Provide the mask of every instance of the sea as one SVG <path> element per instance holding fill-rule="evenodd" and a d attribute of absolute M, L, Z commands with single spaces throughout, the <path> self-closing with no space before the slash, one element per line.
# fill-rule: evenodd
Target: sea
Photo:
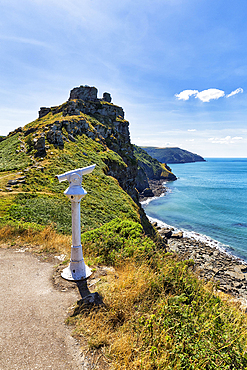
<path fill-rule="evenodd" d="M 173 182 L 168 182 L 164 184 L 168 191 L 163 196 L 156 198 L 150 198 L 145 202 L 142 203 L 146 213 L 151 221 L 156 221 L 160 227 L 172 227 L 176 230 L 182 230 L 185 236 L 193 239 L 200 240 L 225 252 L 239 258 L 247 262 L 247 158 L 206 158 L 206 162 L 201 162 L 181 164 L 171 164 L 172 172 L 179 178 Z"/>

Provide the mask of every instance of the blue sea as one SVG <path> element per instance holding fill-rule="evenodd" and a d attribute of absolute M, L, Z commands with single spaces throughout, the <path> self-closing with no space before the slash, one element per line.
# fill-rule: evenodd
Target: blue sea
<path fill-rule="evenodd" d="M 143 204 L 144 209 L 149 217 L 159 222 L 161 226 L 169 225 L 184 231 L 185 236 L 205 241 L 238 257 L 247 261 L 247 158 L 242 159 L 238 158 L 207 158 L 205 162 L 201 162 L 185 164 L 174 164 L 170 165 L 174 174 L 178 177 L 178 180 L 166 183 L 165 186 L 169 188 L 165 196 L 157 198 Z"/>

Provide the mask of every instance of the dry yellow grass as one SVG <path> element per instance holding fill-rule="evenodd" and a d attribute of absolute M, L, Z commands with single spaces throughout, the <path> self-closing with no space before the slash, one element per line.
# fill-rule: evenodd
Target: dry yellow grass
<path fill-rule="evenodd" d="M 45 252 L 50 253 L 55 253 L 64 254 L 69 257 L 71 248 L 71 236 L 59 234 L 50 226 L 45 227 L 43 230 L 26 229 L 21 232 L 17 228 L 7 225 L 0 228 L 0 243 L 7 243 L 13 246 L 23 245 L 27 245 L 31 249 L 35 249 L 36 252 L 41 253 Z"/>

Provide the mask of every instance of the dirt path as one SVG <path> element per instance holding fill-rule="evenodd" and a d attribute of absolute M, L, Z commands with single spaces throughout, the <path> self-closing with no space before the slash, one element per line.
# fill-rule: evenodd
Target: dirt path
<path fill-rule="evenodd" d="M 63 292 L 55 289 L 52 284 L 51 278 L 53 270 L 52 264 L 39 261 L 39 259 L 32 255 L 27 253 L 21 253 L 15 250 L 0 248 L 0 370 L 31 370 L 36 369 L 67 370 L 88 369 L 83 366 L 79 350 L 79 346 L 76 342 L 70 335 L 70 331 L 64 324 L 68 307 L 80 298 L 77 291 L 70 291 Z"/>

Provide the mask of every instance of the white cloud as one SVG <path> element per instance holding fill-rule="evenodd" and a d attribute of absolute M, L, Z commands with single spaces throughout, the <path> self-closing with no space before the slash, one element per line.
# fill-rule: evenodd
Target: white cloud
<path fill-rule="evenodd" d="M 179 93 L 180 94 L 175 94 L 175 97 L 179 98 L 177 99 L 180 100 L 189 100 L 190 96 L 196 95 L 195 96 L 199 93 L 198 90 L 185 90 Z"/>
<path fill-rule="evenodd" d="M 211 143 L 216 144 L 233 144 L 241 140 L 243 140 L 243 137 L 239 137 L 235 136 L 236 137 L 227 136 L 223 138 L 221 138 L 213 137 L 208 139 Z"/>
<path fill-rule="evenodd" d="M 237 89 L 233 91 L 229 94 L 226 96 L 228 98 L 235 95 L 239 93 L 243 93 L 243 89 L 241 88 L 237 88 Z"/>
<path fill-rule="evenodd" d="M 222 90 L 216 89 L 208 89 L 200 92 L 197 90 L 185 90 L 174 96 L 178 98 L 178 100 L 190 100 L 188 99 L 192 96 L 194 96 L 203 102 L 209 102 L 210 100 L 217 99 L 224 96 L 225 94 L 226 93 Z"/>
<path fill-rule="evenodd" d="M 194 129 L 189 129 L 186 131 L 190 132 L 194 132 L 198 130 Z"/>
<path fill-rule="evenodd" d="M 225 94 L 226 93 L 222 90 L 216 89 L 209 89 L 199 92 L 196 96 L 196 98 L 200 99 L 203 102 L 209 102 L 211 100 L 219 99 L 219 98 L 224 96 Z"/>

